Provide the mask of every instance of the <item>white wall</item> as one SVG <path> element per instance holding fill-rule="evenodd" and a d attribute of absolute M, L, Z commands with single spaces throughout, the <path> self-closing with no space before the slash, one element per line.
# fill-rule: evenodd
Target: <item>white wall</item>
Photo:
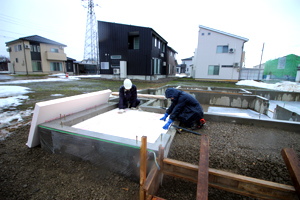
<path fill-rule="evenodd" d="M 198 33 L 198 43 L 196 55 L 196 67 L 195 78 L 202 79 L 219 79 L 234 80 L 238 80 L 239 76 L 238 68 L 224 68 L 220 66 L 224 65 L 232 65 L 235 63 L 239 63 L 240 66 L 242 51 L 243 53 L 243 45 L 244 41 L 240 39 L 209 30 L 201 28 Z M 234 48 L 236 52 L 232 53 L 217 53 L 217 46 L 221 45 L 225 46 L 228 45 L 229 48 Z M 208 69 L 209 65 L 220 65 L 219 75 L 208 75 Z M 204 33 L 204 35 L 201 34 Z M 210 35 L 207 34 L 210 33 Z"/>
<path fill-rule="evenodd" d="M 186 64 L 186 69 L 185 73 L 187 74 L 191 74 L 191 69 L 190 65 L 194 64 L 193 63 L 192 59 L 190 60 L 182 60 L 182 64 Z"/>

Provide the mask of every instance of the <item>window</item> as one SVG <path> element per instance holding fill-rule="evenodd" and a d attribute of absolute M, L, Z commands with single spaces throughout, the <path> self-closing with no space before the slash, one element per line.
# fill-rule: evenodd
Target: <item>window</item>
<path fill-rule="evenodd" d="M 154 58 L 153 62 L 155 63 L 153 63 L 154 69 L 154 74 L 160 74 L 161 63 L 161 59 Z"/>
<path fill-rule="evenodd" d="M 217 53 L 228 53 L 228 45 L 224 46 L 217 46 Z"/>
<path fill-rule="evenodd" d="M 16 60 L 16 63 L 18 63 L 18 58 L 14 59 Z"/>
<path fill-rule="evenodd" d="M 56 48 L 51 48 L 51 52 L 58 53 L 60 51 Z"/>
<path fill-rule="evenodd" d="M 211 35 L 210 31 L 208 34 L 209 35 Z"/>
<path fill-rule="evenodd" d="M 101 62 L 101 69 L 109 69 L 109 62 Z"/>
<path fill-rule="evenodd" d="M 40 52 L 40 46 L 36 45 L 30 45 L 30 51 L 33 52 Z"/>
<path fill-rule="evenodd" d="M 157 45 L 157 38 L 155 36 L 155 48 Z"/>
<path fill-rule="evenodd" d="M 170 52 L 170 56 L 172 56 L 172 52 Z"/>
<path fill-rule="evenodd" d="M 111 55 L 111 59 L 121 59 L 121 55 Z"/>
<path fill-rule="evenodd" d="M 32 68 L 34 72 L 42 71 L 41 62 L 39 61 L 32 61 Z"/>
<path fill-rule="evenodd" d="M 165 45 L 166 44 L 162 43 L 162 52 L 165 52 Z"/>
<path fill-rule="evenodd" d="M 18 50 L 21 51 L 22 51 L 22 46 L 20 45 L 18 45 Z"/>
<path fill-rule="evenodd" d="M 134 49 L 139 49 L 139 36 L 136 37 L 135 36 L 133 41 L 134 45 L 133 43 Z"/>
<path fill-rule="evenodd" d="M 160 50 L 160 44 L 161 46 L 160 40 L 158 40 L 158 47 Z"/>
<path fill-rule="evenodd" d="M 53 71 L 63 71 L 62 68 L 62 63 L 58 62 L 50 62 L 50 70 Z"/>
<path fill-rule="evenodd" d="M 128 35 L 128 49 L 139 49 L 139 32 L 137 31 L 135 32 L 129 32 Z"/>
<path fill-rule="evenodd" d="M 17 52 L 18 48 L 17 50 L 17 45 L 14 46 L 15 52 Z"/>
<path fill-rule="evenodd" d="M 217 65 L 210 65 L 208 69 L 208 75 L 219 75 L 219 66 Z"/>
<path fill-rule="evenodd" d="M 202 33 L 202 36 L 204 36 L 204 33 Z"/>

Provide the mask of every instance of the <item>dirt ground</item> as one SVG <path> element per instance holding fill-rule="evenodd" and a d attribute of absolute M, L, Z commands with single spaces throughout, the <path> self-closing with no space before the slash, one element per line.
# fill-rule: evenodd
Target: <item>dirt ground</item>
<path fill-rule="evenodd" d="M 31 118 L 29 117 L 22 123 L 27 124 L 16 129 L 11 129 L 7 131 L 14 132 L 4 140 L 0 141 L 0 199 L 108 199 L 138 199 L 139 195 L 139 184 L 131 181 L 124 177 L 107 171 L 102 171 L 98 167 L 86 162 L 67 159 L 59 155 L 46 153 L 41 147 L 29 148 L 25 145 L 29 131 Z M 197 132 L 208 134 L 210 147 L 209 156 L 209 167 L 261 179 L 279 183 L 292 185 L 288 172 L 280 153 L 281 149 L 285 147 L 293 148 L 299 157 L 300 153 L 300 133 L 283 131 L 278 129 L 268 129 L 259 127 L 229 123 L 222 123 L 207 121 L 205 126 Z M 170 150 L 169 157 L 175 159 L 198 165 L 199 160 L 200 140 L 200 136 L 190 133 L 184 132 L 181 134 L 176 134 Z M 162 186 L 159 190 L 158 196 L 167 199 L 196 199 L 196 184 L 168 176 L 164 176 L 164 180 Z M 220 190 L 209 188 L 209 199 L 253 199 Z"/>

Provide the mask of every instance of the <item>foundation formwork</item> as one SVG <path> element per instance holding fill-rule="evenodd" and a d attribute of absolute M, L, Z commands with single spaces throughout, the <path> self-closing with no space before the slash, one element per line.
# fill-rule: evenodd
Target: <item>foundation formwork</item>
<path fill-rule="evenodd" d="M 118 103 L 112 102 L 108 102 L 108 103 L 91 109 L 82 111 L 69 116 L 43 123 L 38 125 L 38 132 L 42 148 L 46 151 L 50 153 L 60 154 L 71 159 L 88 161 L 104 169 L 107 169 L 113 172 L 121 174 L 137 182 L 139 178 L 140 152 L 141 143 L 140 138 L 136 139 L 129 139 L 125 137 L 116 136 L 108 134 L 85 130 L 78 128 L 74 128 L 75 125 L 81 122 L 117 108 Z M 167 156 L 173 136 L 174 138 L 175 131 L 169 131 L 168 134 L 159 134 L 155 141 L 147 144 L 147 169 L 150 169 L 155 163 L 155 158 L 160 145 L 165 148 L 165 156 Z M 113 126 L 118 126 L 118 121 L 110 123 Z"/>
<path fill-rule="evenodd" d="M 37 130 L 40 142 L 43 149 L 50 153 L 54 153 L 63 155 L 72 159 L 87 161 L 103 168 L 123 175 L 134 180 L 138 181 L 139 177 L 140 157 L 140 150 L 141 142 L 140 140 L 106 134 L 105 132 L 97 132 L 75 128 L 74 125 L 99 115 L 110 111 L 118 107 L 118 97 L 114 98 L 110 97 L 109 102 L 65 116 L 41 123 L 37 124 Z M 236 89 L 232 90 L 215 88 L 213 90 L 206 88 L 203 89 L 186 87 L 181 87 L 181 89 L 193 95 L 201 104 L 206 103 L 210 105 L 216 105 L 241 108 L 249 108 L 260 112 L 265 113 L 268 108 L 268 99 L 256 95 L 252 95 L 245 90 L 240 90 Z M 264 120 L 227 116 L 211 113 L 205 113 L 205 119 L 220 122 L 228 122 L 240 124 L 247 124 L 254 125 L 258 127 L 277 127 L 283 130 L 286 130 L 299 132 L 300 128 L 300 124 L 296 122 L 291 122 L 279 120 Z M 158 153 L 160 144 L 164 150 L 164 157 L 168 157 L 168 154 L 176 129 L 172 126 L 166 134 L 159 134 L 155 142 L 147 144 L 147 168 L 148 172 L 155 164 L 156 156 Z M 159 99 L 143 97 L 139 98 L 141 100 L 140 111 L 160 114 L 164 114 L 171 102 L 166 99 Z M 178 88 L 178 86 L 167 86 L 156 89 L 139 90 L 139 94 L 163 95 L 166 89 L 170 87 Z M 111 126 L 118 126 L 118 122 L 112 122 Z M 150 125 L 144 129 L 151 129 L 151 123 Z M 173 123 L 179 125 L 178 120 Z"/>

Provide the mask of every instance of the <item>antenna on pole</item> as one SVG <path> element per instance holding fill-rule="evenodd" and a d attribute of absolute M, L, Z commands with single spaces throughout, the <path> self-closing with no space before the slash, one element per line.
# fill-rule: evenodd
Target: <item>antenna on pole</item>
<path fill-rule="evenodd" d="M 94 64 L 98 65 L 97 66 L 97 71 L 99 70 L 98 68 L 99 60 L 99 56 L 98 51 L 99 53 L 98 44 L 98 38 L 97 23 L 96 19 L 95 10 L 94 11 L 95 6 L 101 7 L 97 4 L 95 5 L 93 0 L 81 0 L 81 5 L 85 8 L 87 8 L 87 17 L 86 26 L 85 41 L 84 50 L 83 63 Z"/>

